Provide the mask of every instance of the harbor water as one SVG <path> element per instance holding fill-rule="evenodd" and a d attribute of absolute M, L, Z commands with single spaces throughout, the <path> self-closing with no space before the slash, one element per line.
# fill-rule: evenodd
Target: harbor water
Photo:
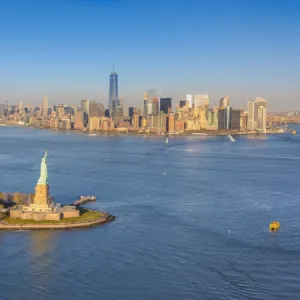
<path fill-rule="evenodd" d="M 48 151 L 48 178 L 51 193 L 57 202 L 69 204 L 82 195 L 95 195 L 98 201 L 87 205 L 93 208 L 106 211 L 118 217 L 114 222 L 89 229 L 66 231 L 36 231 L 0 232 L 0 299 L 10 300 L 41 299 L 72 300 L 103 299 L 108 300 L 123 299 L 137 300 L 210 299 L 300 299 L 300 135 L 284 134 L 234 137 L 237 142 L 232 143 L 227 136 L 221 137 L 198 136 L 170 138 L 166 145 L 164 138 L 136 136 L 92 136 L 85 134 L 54 132 L 14 127 L 0 127 L 0 170 L 0 190 L 4 192 L 32 192 L 39 176 L 40 161 L 44 151 Z M 272 220 L 280 220 L 281 226 L 277 233 L 269 233 L 268 226 Z"/>

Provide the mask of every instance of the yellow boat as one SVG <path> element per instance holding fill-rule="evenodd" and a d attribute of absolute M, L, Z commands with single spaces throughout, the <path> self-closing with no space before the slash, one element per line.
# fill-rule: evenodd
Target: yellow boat
<path fill-rule="evenodd" d="M 275 220 L 275 222 L 274 220 L 271 224 L 270 222 L 269 229 L 272 231 L 276 231 L 278 228 L 279 230 L 280 224 L 279 222 Z"/>
<path fill-rule="evenodd" d="M 292 133 L 294 135 L 296 135 L 296 130 L 293 130 Z"/>

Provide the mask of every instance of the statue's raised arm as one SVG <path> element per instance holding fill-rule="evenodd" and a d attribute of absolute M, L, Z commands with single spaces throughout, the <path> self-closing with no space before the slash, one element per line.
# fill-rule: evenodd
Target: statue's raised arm
<path fill-rule="evenodd" d="M 38 181 L 39 184 L 47 184 L 47 167 L 46 160 L 47 156 L 47 152 L 46 150 L 44 157 L 43 157 L 41 162 L 40 177 Z"/>

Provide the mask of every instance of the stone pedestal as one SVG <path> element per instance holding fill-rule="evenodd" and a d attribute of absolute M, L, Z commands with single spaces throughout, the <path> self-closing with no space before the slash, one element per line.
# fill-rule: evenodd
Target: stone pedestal
<path fill-rule="evenodd" d="M 50 191 L 50 189 L 48 184 L 42 184 L 38 183 L 35 188 L 36 192 L 35 193 L 34 203 L 23 207 L 23 211 L 28 212 L 52 212 L 52 208 L 50 207 L 51 201 L 49 189 Z"/>
<path fill-rule="evenodd" d="M 38 183 L 35 188 L 36 192 L 35 193 L 34 204 L 41 205 L 49 205 L 48 200 L 50 200 L 50 191 L 49 193 L 50 188 L 48 184 L 40 184 Z"/>

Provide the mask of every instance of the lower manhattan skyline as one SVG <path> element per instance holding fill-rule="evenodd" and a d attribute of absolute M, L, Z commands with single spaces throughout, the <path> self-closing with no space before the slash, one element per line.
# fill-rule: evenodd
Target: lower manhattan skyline
<path fill-rule="evenodd" d="M 115 71 L 120 76 L 119 85 L 119 97 L 124 98 L 127 105 L 139 106 L 143 98 L 143 93 L 154 87 L 162 97 L 172 97 L 174 103 L 185 98 L 186 94 L 209 94 L 211 101 L 215 104 L 225 95 L 230 95 L 231 103 L 236 107 L 244 107 L 248 101 L 259 96 L 269 100 L 270 111 L 282 111 L 288 109 L 297 109 L 300 95 L 297 85 L 300 79 L 299 58 L 300 42 L 295 38 L 300 27 L 296 12 L 300 4 L 296 1 L 253 1 L 249 2 L 235 1 L 189 1 L 188 5 L 183 1 L 177 1 L 171 5 L 157 1 L 96 1 L 86 0 L 66 1 L 62 0 L 38 2 L 17 0 L 4 2 L 0 13 L 1 17 L 0 23 L 5 30 L 0 35 L 5 42 L 0 50 L 2 58 L 0 102 L 19 103 L 23 96 L 24 103 L 39 104 L 43 95 L 47 94 L 51 103 L 78 104 L 83 98 L 100 102 L 107 106 L 108 98 L 108 77 L 112 69 L 112 60 L 116 63 Z M 110 19 L 113 14 L 116 21 L 111 25 Z"/>

